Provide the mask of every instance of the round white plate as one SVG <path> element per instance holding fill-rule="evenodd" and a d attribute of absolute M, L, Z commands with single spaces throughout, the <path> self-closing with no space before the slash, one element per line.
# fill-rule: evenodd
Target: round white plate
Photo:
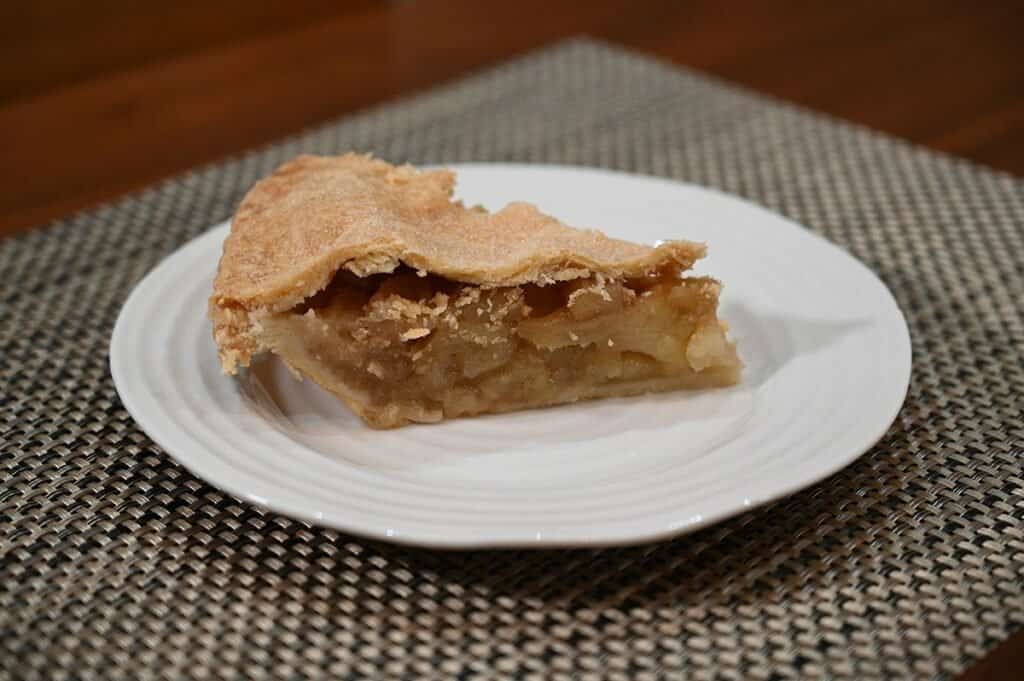
<path fill-rule="evenodd" d="M 746 366 L 741 385 L 734 388 L 618 399 L 383 431 L 372 431 L 335 399 L 308 381 L 297 381 L 272 357 L 234 379 L 221 375 L 205 307 L 228 225 L 220 224 L 171 255 L 135 288 L 118 318 L 111 344 L 111 372 L 125 407 L 154 441 L 193 473 L 244 500 L 306 521 L 380 539 L 438 547 L 607 545 L 651 540 L 686 533 L 810 485 L 855 460 L 884 434 L 903 403 L 910 375 L 910 344 L 905 320 L 888 290 L 867 268 L 838 248 L 783 217 L 727 194 L 665 180 L 589 169 L 549 166 L 459 165 L 458 198 L 495 209 L 512 200 L 527 200 L 573 225 L 596 226 L 613 236 L 646 243 L 675 237 L 708 242 L 709 255 L 696 269 L 724 281 L 721 316 L 728 321 Z"/>

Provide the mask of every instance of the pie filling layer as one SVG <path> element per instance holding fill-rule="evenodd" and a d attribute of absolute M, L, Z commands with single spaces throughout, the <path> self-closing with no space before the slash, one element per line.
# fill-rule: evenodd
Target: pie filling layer
<path fill-rule="evenodd" d="M 360 278 L 342 271 L 326 289 L 294 309 L 264 318 L 260 323 L 273 350 L 298 371 L 342 398 L 374 427 L 388 428 L 411 422 L 435 422 L 447 418 L 560 404 L 586 399 L 688 388 L 723 386 L 737 383 L 742 365 L 716 314 L 719 284 L 710 278 L 681 278 L 674 270 L 636 279 L 612 280 L 599 276 L 545 285 L 483 288 L 416 272 L 404 267 L 391 274 Z"/>

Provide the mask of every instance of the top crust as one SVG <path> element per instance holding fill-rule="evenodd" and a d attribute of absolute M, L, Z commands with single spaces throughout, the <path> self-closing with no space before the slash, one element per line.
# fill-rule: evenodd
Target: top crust
<path fill-rule="evenodd" d="M 705 253 L 703 244 L 678 241 L 665 242 L 655 248 L 614 239 L 594 230 L 576 230 L 524 203 L 512 203 L 494 214 L 451 201 L 456 177 L 450 170 L 418 171 L 410 166 L 394 166 L 366 155 L 351 153 L 336 157 L 300 156 L 286 163 L 251 189 L 235 214 L 215 279 L 211 308 L 276 311 L 288 309 L 325 287 L 341 268 L 360 276 L 392 271 L 401 264 L 450 279 L 488 287 L 552 282 L 600 274 L 614 278 L 639 276 L 666 267 L 688 268 Z"/>

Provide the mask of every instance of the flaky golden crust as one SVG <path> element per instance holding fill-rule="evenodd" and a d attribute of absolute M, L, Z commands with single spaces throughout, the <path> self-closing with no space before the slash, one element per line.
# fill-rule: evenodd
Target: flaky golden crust
<path fill-rule="evenodd" d="M 236 364 L 247 364 L 250 355 L 260 350 L 258 315 L 289 309 L 326 286 L 339 270 L 346 269 L 360 276 L 392 271 L 400 264 L 462 282 L 489 287 L 551 282 L 601 274 L 613 278 L 637 276 L 672 265 L 685 270 L 704 254 L 704 245 L 676 240 L 653 247 L 612 239 L 596 231 L 572 229 L 528 204 L 514 203 L 495 213 L 467 208 L 451 199 L 456 177 L 448 170 L 420 172 L 409 166 L 393 166 L 365 155 L 351 153 L 337 157 L 301 156 L 288 162 L 253 187 L 239 206 L 223 251 L 210 302 L 210 314 L 224 369 L 233 372 Z"/>

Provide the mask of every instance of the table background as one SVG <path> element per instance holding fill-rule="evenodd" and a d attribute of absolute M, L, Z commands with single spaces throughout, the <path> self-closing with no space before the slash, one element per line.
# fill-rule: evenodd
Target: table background
<path fill-rule="evenodd" d="M 0 182 L 0 235 L 21 230 L 142 187 L 154 181 L 342 114 L 447 80 L 565 36 L 584 33 L 653 54 L 818 110 L 856 121 L 906 139 L 1024 175 L 1024 2 L 955 0 L 738 2 L 655 0 L 519 0 L 499 3 L 462 0 L 353 1 L 299 0 L 253 3 L 243 0 L 188 0 L 172 3 L 139 3 L 126 0 L 51 0 L 47 2 L 5 3 L 0 12 Z"/>
<path fill-rule="evenodd" d="M 232 1 L 138 7 L 126 2 L 28 4 L 3 8 L 0 24 L 0 183 L 0 235 L 17 232 L 281 135 L 465 73 L 565 35 L 589 33 L 943 150 L 1017 173 L 1024 172 L 1024 117 L 1020 5 L 1009 3 L 835 3 L 739 4 L 648 2 L 544 3 L 531 0 L 484 7 L 463 0 L 339 3 L 304 1 L 254 8 Z M 708 148 L 637 159 L 589 147 L 576 160 L 700 180 L 746 194 L 822 229 L 875 217 L 918 226 L 927 218 L 958 238 L 958 229 L 1003 230 L 1005 246 L 1020 238 L 1020 184 L 950 162 L 920 160 L 922 177 L 945 177 L 938 167 L 989 191 L 965 214 L 941 208 L 947 186 L 904 185 L 913 197 L 934 196 L 935 205 L 903 206 L 894 188 L 853 217 L 830 186 L 817 204 L 806 204 L 757 170 L 742 171 L 723 161 L 722 152 L 808 167 L 786 134 L 820 134 L 838 154 L 837 139 L 824 122 L 809 127 L 780 108 L 747 141 L 765 146 L 752 152 L 721 147 L 708 122 Z M 219 170 L 191 177 L 209 180 L 210 189 L 184 194 L 180 182 L 60 224 L 46 236 L 17 243 L 8 255 L 50 249 L 46 266 L 68 267 L 101 288 L 116 280 L 106 314 L 113 314 L 126 287 L 162 253 L 229 207 L 245 184 L 294 144 L 233 167 L 229 182 Z M 88 262 L 56 259 L 55 238 L 82 246 L 78 259 L 97 256 L 110 234 L 151 224 L 155 215 L 182 225 L 140 250 L 140 262 L 107 279 Z M 882 147 L 852 142 L 834 159 L 840 178 L 860 177 L 843 159 L 909 183 L 886 159 L 921 158 L 900 147 Z M 5 460 L 19 476 L 41 447 L 59 446 L 60 426 L 27 427 L 3 443 Z M 970 678 L 1016 678 L 1023 646 L 1018 637 L 969 670 Z M 24 366 L 32 348 L 15 344 L 5 330 L 5 377 L 40 395 Z M 22 286 L 33 259 L 23 254 L 4 270 L 4 305 L 44 286 Z M 475 151 L 481 159 L 555 160 L 569 152 L 537 142 L 522 150 Z M 131 435 L 139 473 L 174 477 L 174 467 Z M 361 554 L 400 564 L 417 560 L 382 547 L 349 545 L 336 537 L 330 542 L 352 562 Z M 645 578 L 635 560 L 674 555 L 671 549 L 618 554 L 625 574 Z M 379 131 L 357 135 L 350 124 L 321 149 L 352 139 L 379 145 Z M 879 268 L 853 232 L 829 233 Z M 1007 295 L 975 270 L 974 295 Z M 18 563 L 30 554 L 3 553 L 0 566 L 21 580 Z M 682 551 L 696 556 L 731 531 L 727 528 Z M 26 397 L 10 394 L 2 404 L 21 419 Z M 911 286 L 901 304 L 916 304 L 911 284 L 893 270 L 886 283 Z M 106 417 L 118 432 L 129 426 L 111 405 Z M 1009 352 L 1020 351 L 1019 328 L 1009 324 Z M 229 500 L 208 502 L 205 507 L 236 516 Z M 17 500 L 32 490 L 11 487 L 1 501 Z M 429 157 L 438 149 L 413 147 L 409 155 Z M 157 499 L 158 516 L 179 502 Z M 1008 453 L 1020 457 L 1019 443 L 1010 433 Z M 87 330 L 100 345 L 108 328 Z M 860 192 L 882 192 L 863 177 Z M 80 461 L 87 483 L 95 466 Z M 1004 622 L 1018 621 L 1011 603 Z M 696 87 L 711 100 L 721 95 Z M 459 101 L 458 87 L 445 96 Z M 709 167 L 700 154 L 717 159 Z"/>

